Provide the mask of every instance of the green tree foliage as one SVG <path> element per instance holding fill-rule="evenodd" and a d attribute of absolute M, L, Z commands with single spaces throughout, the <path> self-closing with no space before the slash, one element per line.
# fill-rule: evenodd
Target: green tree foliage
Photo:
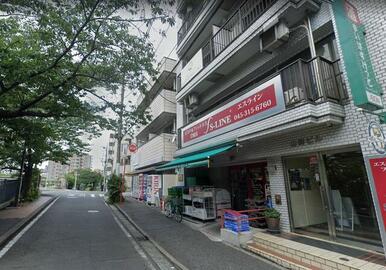
<path fill-rule="evenodd" d="M 118 105 L 118 101 L 112 98 L 123 84 L 134 95 L 140 92 L 145 93 L 147 77 L 156 77 L 153 46 L 148 40 L 148 35 L 140 28 L 141 24 L 149 26 L 156 20 L 160 20 L 164 23 L 174 24 L 174 20 L 169 14 L 174 1 L 162 0 L 79 0 L 54 1 L 3 0 L 0 5 L 0 169 L 6 168 L 20 170 L 23 153 L 25 153 L 24 195 L 31 185 L 33 165 L 46 160 L 65 162 L 72 155 L 87 150 L 87 145 L 78 138 L 83 135 L 98 136 L 101 129 L 115 129 L 116 121 L 111 115 L 123 111 L 125 127 L 125 132 L 149 120 L 149 115 L 144 108 L 136 108 L 129 100 L 125 109 Z"/>
<path fill-rule="evenodd" d="M 85 190 L 100 190 L 101 184 L 103 180 L 103 176 L 99 172 L 91 170 L 92 169 L 81 169 L 76 171 L 77 177 L 77 182 L 76 180 L 77 185 L 76 189 Z M 65 177 L 67 184 L 67 188 L 71 189 L 74 187 L 75 181 L 75 172 L 71 172 L 67 174 L 66 173 Z"/>
<path fill-rule="evenodd" d="M 116 175 L 114 175 L 116 174 L 112 175 L 108 182 L 108 186 L 107 184 L 108 190 L 108 202 L 111 203 L 111 204 L 120 202 L 121 198 L 122 191 L 124 191 L 124 185 L 122 189 L 122 179 Z"/>

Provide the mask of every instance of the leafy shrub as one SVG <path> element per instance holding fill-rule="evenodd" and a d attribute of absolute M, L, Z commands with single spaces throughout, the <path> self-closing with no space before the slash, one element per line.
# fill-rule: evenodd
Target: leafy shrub
<path fill-rule="evenodd" d="M 122 185 L 122 181 L 120 177 L 114 174 L 109 180 L 107 184 L 108 190 L 108 202 L 111 203 L 111 204 L 120 202 L 121 198 L 122 188 L 121 183 Z"/>
<path fill-rule="evenodd" d="M 280 218 L 281 213 L 276 210 L 277 209 L 271 208 L 267 208 L 264 212 L 264 216 L 268 218 L 278 218 L 276 219 Z"/>

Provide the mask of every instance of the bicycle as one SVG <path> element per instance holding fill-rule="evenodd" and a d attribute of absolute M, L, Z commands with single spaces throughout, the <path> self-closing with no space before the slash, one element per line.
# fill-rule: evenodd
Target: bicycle
<path fill-rule="evenodd" d="M 181 204 L 182 203 L 178 202 L 178 198 L 171 198 L 173 199 L 169 199 L 165 204 L 165 211 L 164 209 L 165 215 L 169 218 L 174 218 L 179 223 L 183 222 L 182 221 L 182 209 Z"/>

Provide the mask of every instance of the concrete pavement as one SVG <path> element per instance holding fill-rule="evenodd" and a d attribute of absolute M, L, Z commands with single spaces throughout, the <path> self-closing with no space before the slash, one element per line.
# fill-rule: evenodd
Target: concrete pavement
<path fill-rule="evenodd" d="M 188 269 L 225 270 L 233 270 L 237 269 L 250 270 L 255 269 L 264 270 L 283 269 L 278 266 L 257 257 L 252 256 L 241 251 L 226 245 L 220 242 L 212 241 L 202 233 L 182 223 L 176 223 L 173 219 L 169 219 L 159 211 L 133 199 L 129 199 L 128 201 L 120 205 L 121 209 L 126 212 L 129 217 L 150 237 Z"/>
<path fill-rule="evenodd" d="M 150 269 L 148 261 L 141 256 L 115 221 L 110 209 L 104 202 L 103 196 L 93 192 L 68 192 L 59 192 L 61 196 L 18 240 L 4 255 L 0 260 L 0 268 L 4 270 L 13 269 L 56 270 L 67 269 L 75 270 L 80 269 L 134 269 Z M 0 254 L 5 252 L 0 250 Z"/>

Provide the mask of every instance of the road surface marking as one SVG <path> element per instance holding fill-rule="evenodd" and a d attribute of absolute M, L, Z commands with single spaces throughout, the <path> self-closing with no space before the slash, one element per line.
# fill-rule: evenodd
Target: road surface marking
<path fill-rule="evenodd" d="M 95 195 L 96 194 L 91 194 L 91 198 L 92 196 L 94 199 Z"/>
<path fill-rule="evenodd" d="M 99 194 L 99 197 L 104 197 L 104 195 L 103 194 Z"/>
<path fill-rule="evenodd" d="M 4 256 L 21 237 L 38 221 L 48 210 L 60 197 L 58 197 L 52 202 L 37 216 L 29 223 L 10 241 L 7 244 L 1 251 L 0 249 L 0 259 Z"/>
<path fill-rule="evenodd" d="M 131 235 L 123 226 L 119 221 L 115 215 L 113 215 L 113 217 L 116 222 L 121 229 L 122 231 L 130 241 L 139 255 L 147 262 L 150 269 L 155 270 L 156 270 L 155 268 L 148 257 L 138 244 L 132 237 Z"/>
<path fill-rule="evenodd" d="M 100 211 L 96 210 L 88 210 L 88 213 L 98 213 Z"/>

